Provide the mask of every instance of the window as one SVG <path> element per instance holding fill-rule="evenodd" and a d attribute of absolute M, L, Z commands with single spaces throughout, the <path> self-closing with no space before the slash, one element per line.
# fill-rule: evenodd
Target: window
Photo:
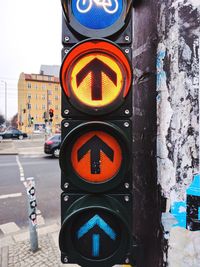
<path fill-rule="evenodd" d="M 42 98 L 44 101 L 46 97 L 45 98 L 45 94 L 44 95 L 43 93 Z"/>
<path fill-rule="evenodd" d="M 55 100 L 58 100 L 59 99 L 58 95 L 55 95 Z"/>
<path fill-rule="evenodd" d="M 28 81 L 27 88 L 31 88 L 31 83 L 29 82 Z"/>
<path fill-rule="evenodd" d="M 46 85 L 44 83 L 42 86 L 42 89 L 46 89 Z"/>
<path fill-rule="evenodd" d="M 55 110 L 58 110 L 59 108 L 59 106 L 57 105 L 55 105 Z"/>
<path fill-rule="evenodd" d="M 38 104 L 35 104 L 35 108 L 37 111 L 38 107 Z"/>
<path fill-rule="evenodd" d="M 55 86 L 55 91 L 58 91 L 58 86 Z"/>
<path fill-rule="evenodd" d="M 31 94 L 29 92 L 27 95 L 28 99 L 31 99 Z"/>
<path fill-rule="evenodd" d="M 48 95 L 52 95 L 52 91 L 50 90 L 48 90 Z"/>
<path fill-rule="evenodd" d="M 42 108 L 43 111 L 44 109 L 45 111 L 46 107 L 43 103 Z"/>
<path fill-rule="evenodd" d="M 52 105 L 52 101 L 50 100 L 48 100 L 48 104 L 51 105 Z"/>
<path fill-rule="evenodd" d="M 36 85 L 35 83 L 35 89 L 39 88 L 38 87 L 37 83 Z"/>
<path fill-rule="evenodd" d="M 38 99 L 38 95 L 36 93 L 35 98 L 36 99 Z"/>

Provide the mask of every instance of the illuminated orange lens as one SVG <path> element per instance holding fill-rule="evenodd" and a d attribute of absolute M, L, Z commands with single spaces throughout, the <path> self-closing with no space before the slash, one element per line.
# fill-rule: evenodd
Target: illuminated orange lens
<path fill-rule="evenodd" d="M 71 87 L 74 95 L 79 101 L 88 106 L 95 107 L 100 107 L 108 105 L 114 101 L 119 95 L 122 90 L 123 84 L 123 79 L 121 70 L 118 64 L 109 56 L 96 53 L 91 54 L 93 55 L 87 55 L 78 60 L 75 65 L 72 71 L 71 76 Z"/>
<path fill-rule="evenodd" d="M 116 139 L 112 136 L 102 131 L 91 131 L 79 137 L 73 146 L 71 154 L 71 162 L 74 169 L 77 174 L 83 179 L 89 182 L 99 183 L 107 181 L 114 177 L 118 172 L 121 166 L 122 160 L 122 152 L 119 144 Z"/>
<path fill-rule="evenodd" d="M 108 41 L 96 40 L 95 39 L 88 41 L 84 41 L 71 49 L 63 61 L 61 68 L 61 85 L 65 94 L 70 100 L 72 104 L 79 109 L 87 108 L 89 111 L 96 110 L 104 110 L 115 108 L 122 103 L 122 102 L 127 95 L 130 89 L 132 78 L 132 72 L 131 67 L 127 58 L 122 51 L 122 50 L 112 43 Z"/>

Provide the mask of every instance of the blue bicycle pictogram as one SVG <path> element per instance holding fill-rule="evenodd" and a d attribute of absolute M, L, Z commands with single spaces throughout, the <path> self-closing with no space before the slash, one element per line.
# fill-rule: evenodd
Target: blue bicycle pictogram
<path fill-rule="evenodd" d="M 118 0 L 77 0 L 76 6 L 77 10 L 81 13 L 85 13 L 89 12 L 94 5 L 97 5 L 95 6 L 99 7 L 103 8 L 105 12 L 109 14 L 113 14 L 116 13 L 119 7 Z"/>

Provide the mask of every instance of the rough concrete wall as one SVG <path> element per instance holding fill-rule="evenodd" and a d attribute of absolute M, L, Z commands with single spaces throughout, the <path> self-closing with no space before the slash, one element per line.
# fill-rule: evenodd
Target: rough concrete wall
<path fill-rule="evenodd" d="M 199 0 L 161 0 L 159 8 L 158 29 L 159 41 L 157 53 L 157 132 L 157 155 L 158 183 L 161 185 L 162 193 L 167 199 L 167 206 L 162 218 L 165 234 L 165 238 L 169 240 L 168 258 L 166 260 L 171 267 L 181 267 L 188 266 L 195 267 L 200 266 L 200 248 L 199 244 L 200 214 L 198 219 L 198 211 L 200 203 L 200 180 L 196 180 L 195 184 L 196 188 L 196 195 L 191 197 L 193 202 L 194 198 L 193 209 L 197 213 L 195 229 L 188 224 L 191 213 L 185 214 L 189 209 L 189 195 L 192 191 L 188 189 L 192 182 L 195 173 L 199 172 L 199 89 L 200 73 L 199 64 L 200 54 L 199 50 L 200 34 L 200 4 Z M 192 230 L 196 232 L 189 232 Z"/>

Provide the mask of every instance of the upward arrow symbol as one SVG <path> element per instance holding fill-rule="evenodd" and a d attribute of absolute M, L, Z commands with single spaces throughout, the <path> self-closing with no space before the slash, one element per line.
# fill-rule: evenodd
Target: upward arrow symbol
<path fill-rule="evenodd" d="M 103 151 L 106 156 L 112 161 L 114 160 L 114 151 L 103 141 L 97 136 L 95 135 L 85 143 L 78 151 L 78 161 L 80 161 L 88 151 L 91 151 L 91 159 L 90 157 L 91 163 L 91 174 L 99 174 L 101 173 L 100 166 L 100 151 Z"/>
<path fill-rule="evenodd" d="M 92 77 L 91 78 L 91 90 L 92 100 L 102 100 L 102 73 L 105 73 L 114 84 L 116 87 L 117 85 L 117 76 L 116 72 L 112 70 L 109 66 L 97 58 L 95 58 L 89 62 L 82 70 L 80 70 L 76 77 L 77 87 L 79 87 L 79 86 L 89 73 L 91 73 Z"/>

